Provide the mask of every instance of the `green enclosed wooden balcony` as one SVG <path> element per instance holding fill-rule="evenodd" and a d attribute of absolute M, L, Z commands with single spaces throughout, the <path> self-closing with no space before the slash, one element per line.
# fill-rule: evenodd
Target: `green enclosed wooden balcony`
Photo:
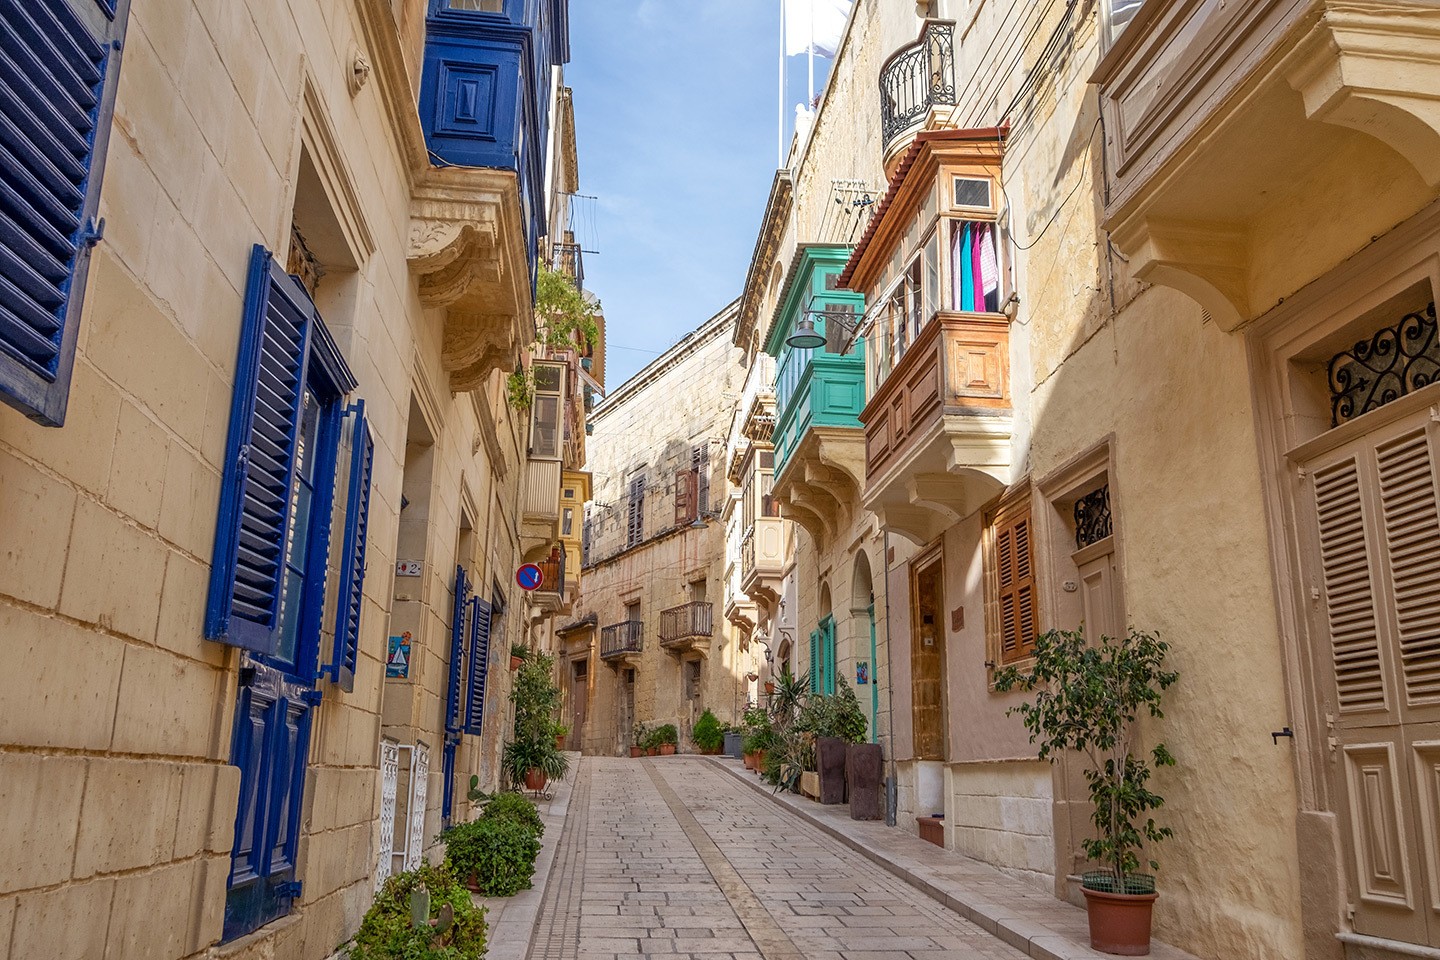
<path fill-rule="evenodd" d="M 866 401 L 865 340 L 855 337 L 855 328 L 864 313 L 864 297 L 837 284 L 852 248 L 841 244 L 804 244 L 797 249 L 780 294 L 765 350 L 777 359 L 774 488 L 786 516 L 823 541 L 857 507 L 864 480 L 864 432 L 859 417 Z M 796 346 L 790 342 L 801 329 L 814 335 L 817 346 Z"/>

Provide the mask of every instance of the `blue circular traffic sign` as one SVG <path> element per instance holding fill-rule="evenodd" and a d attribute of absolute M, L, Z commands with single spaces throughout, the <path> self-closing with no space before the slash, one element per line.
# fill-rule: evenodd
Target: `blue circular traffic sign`
<path fill-rule="evenodd" d="M 521 566 L 516 573 L 516 582 L 523 590 L 532 591 L 538 589 L 544 583 L 544 573 L 538 565 L 532 563 L 528 563 Z"/>

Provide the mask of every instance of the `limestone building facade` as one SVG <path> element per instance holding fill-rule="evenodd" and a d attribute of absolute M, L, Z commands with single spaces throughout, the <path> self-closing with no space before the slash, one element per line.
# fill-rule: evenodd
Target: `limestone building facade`
<path fill-rule="evenodd" d="M 488 650 L 530 638 L 545 616 L 513 584 L 521 554 L 519 492 L 529 472 L 531 419 L 507 403 L 505 377 L 531 353 L 533 276 L 547 249 L 548 154 L 574 164 L 573 126 L 558 119 L 568 43 L 566 3 L 282 0 L 222 3 L 44 0 L 6 5 L 7 51 L 27 66 L 0 76 L 10 146 L 0 164 L 4 320 L 0 331 L 1 646 L 11 667 L 0 681 L 0 847 L 10 865 L 0 880 L 0 957 L 328 957 L 355 931 L 379 880 L 430 855 L 443 822 L 468 815 L 464 792 L 473 774 L 492 784 L 505 717 L 506 671 L 488 671 Z M 447 83 L 472 84 L 481 74 L 507 90 L 482 139 Z"/>
<path fill-rule="evenodd" d="M 586 513 L 584 574 L 574 620 L 557 628 L 563 639 L 562 669 L 570 684 L 570 714 L 584 717 L 583 750 L 611 756 L 631 747 L 636 726 L 676 725 L 683 750 L 693 749 L 687 734 L 707 707 L 723 722 L 737 721 L 749 694 L 746 677 L 754 671 L 750 653 L 740 650 L 734 626 L 724 619 L 725 528 L 720 519 L 726 498 L 724 452 L 731 410 L 745 380 L 746 358 L 732 343 L 736 304 L 713 316 L 605 398 L 592 415 L 591 459 L 594 493 Z M 579 712 L 574 702 L 583 695 L 587 705 Z"/>

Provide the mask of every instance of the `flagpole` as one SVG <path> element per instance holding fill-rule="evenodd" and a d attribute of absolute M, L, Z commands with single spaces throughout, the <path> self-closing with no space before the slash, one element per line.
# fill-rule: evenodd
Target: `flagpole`
<path fill-rule="evenodd" d="M 785 109 L 784 83 L 785 75 L 785 4 L 783 0 L 779 5 L 780 13 L 778 80 L 777 111 L 777 168 L 783 167 L 785 159 L 784 152 L 784 131 Z"/>
<path fill-rule="evenodd" d="M 813 110 L 815 95 L 815 69 L 814 64 L 815 42 L 814 32 L 815 10 L 815 0 L 809 0 L 810 9 L 809 20 L 808 72 L 808 98 L 806 102 L 807 111 Z"/>

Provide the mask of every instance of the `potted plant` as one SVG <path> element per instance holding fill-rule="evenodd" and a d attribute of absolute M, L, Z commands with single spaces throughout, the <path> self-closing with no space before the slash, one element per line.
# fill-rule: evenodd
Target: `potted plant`
<path fill-rule="evenodd" d="M 568 736 L 570 729 L 566 724 L 557 724 L 554 729 L 555 744 L 557 750 L 565 750 L 565 741 Z"/>
<path fill-rule="evenodd" d="M 1157 825 L 1150 813 L 1163 806 L 1163 798 L 1148 788 L 1154 770 L 1176 764 L 1163 742 L 1138 755 L 1134 751 L 1139 717 L 1162 718 L 1161 694 L 1176 682 L 1179 674 L 1163 669 L 1169 646 L 1154 635 L 1131 630 L 1125 638 L 1102 637 L 1092 644 L 1082 632 L 1053 631 L 1038 639 L 1033 663 L 1025 673 L 1012 666 L 996 673 L 996 690 L 1035 693 L 1034 701 L 1011 709 L 1022 718 L 1041 759 L 1055 760 L 1062 751 L 1078 751 L 1089 761 L 1085 770 L 1098 837 L 1082 841 L 1085 854 L 1104 868 L 1084 874 L 1082 888 L 1087 904 L 1092 948 L 1125 957 L 1149 954 L 1152 909 L 1157 896 L 1153 876 L 1139 873 L 1145 846 L 1171 838 L 1172 828 Z M 1158 870 L 1158 862 L 1145 858 L 1150 870 Z"/>
<path fill-rule="evenodd" d="M 742 751 L 745 768 L 759 772 L 763 767 L 763 756 L 773 737 L 773 727 L 768 713 L 757 706 L 746 710 L 742 719 L 743 728 Z"/>
<path fill-rule="evenodd" d="M 724 737 L 724 730 L 719 721 L 711 710 L 706 708 L 691 730 L 691 740 L 702 753 L 714 755 L 719 753 Z"/>
<path fill-rule="evenodd" d="M 548 780 L 562 778 L 568 769 L 568 757 L 557 748 L 553 717 L 560 704 L 560 691 L 554 680 L 554 659 L 542 654 L 527 656 L 519 672 L 510 696 L 514 709 L 513 739 L 504 745 L 502 764 L 512 785 L 525 784 L 529 790 L 542 790 Z"/>
<path fill-rule="evenodd" d="M 484 817 L 455 825 L 441 834 L 440 839 L 446 843 L 445 864 L 456 877 L 463 878 L 470 888 L 484 896 L 507 897 L 529 888 L 540 846 L 538 835 L 531 825 L 511 816 Z"/>
<path fill-rule="evenodd" d="M 656 728 L 655 737 L 659 755 L 666 756 L 674 755 L 677 749 L 679 737 L 677 727 L 673 724 L 666 724 Z"/>
<path fill-rule="evenodd" d="M 800 710 L 796 725 L 798 729 L 812 736 L 814 765 L 805 769 L 815 773 L 811 792 L 821 803 L 840 804 L 846 802 L 846 758 L 849 744 L 864 741 L 868 728 L 864 712 L 852 688 L 842 678 L 837 685 L 837 692 L 833 695 L 811 695 L 806 698 Z"/>
<path fill-rule="evenodd" d="M 528 654 L 528 648 L 522 643 L 517 642 L 512 644 L 510 655 L 510 663 L 509 668 L 512 672 L 518 670 L 525 660 Z"/>
<path fill-rule="evenodd" d="M 631 758 L 638 758 L 645 755 L 649 731 L 646 725 L 642 723 L 636 723 L 632 730 L 632 737 L 629 751 Z"/>

